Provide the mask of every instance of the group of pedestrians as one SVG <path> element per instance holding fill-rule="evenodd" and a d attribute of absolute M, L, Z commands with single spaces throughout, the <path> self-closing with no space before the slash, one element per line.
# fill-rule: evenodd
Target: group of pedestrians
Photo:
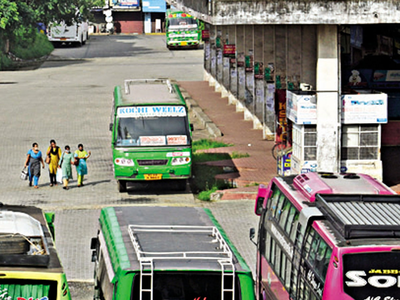
<path fill-rule="evenodd" d="M 50 145 L 47 150 L 45 160 L 43 160 L 42 152 L 39 149 L 38 143 L 33 143 L 32 148 L 28 152 L 24 168 L 28 167 L 29 179 L 29 186 L 34 186 L 37 190 L 38 186 L 38 183 L 41 172 L 40 165 L 44 170 L 45 166 L 45 161 L 49 166 L 50 187 L 57 184 L 57 171 L 62 172 L 63 189 L 69 190 L 69 180 L 73 179 L 72 172 L 72 166 L 75 165 L 77 173 L 77 186 L 80 187 L 84 185 L 83 182 L 84 177 L 87 173 L 87 167 L 86 160 L 91 156 L 91 151 L 87 152 L 84 149 L 82 144 L 78 144 L 78 149 L 73 153 L 71 153 L 70 146 L 66 145 L 63 153 L 61 150 L 56 144 L 55 140 L 51 140 Z"/>

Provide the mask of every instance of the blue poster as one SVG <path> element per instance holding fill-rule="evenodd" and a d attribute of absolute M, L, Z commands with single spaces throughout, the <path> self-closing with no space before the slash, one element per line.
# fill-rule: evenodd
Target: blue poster
<path fill-rule="evenodd" d="M 164 0 L 143 0 L 142 3 L 142 8 L 143 12 L 166 12 L 166 1 Z"/>

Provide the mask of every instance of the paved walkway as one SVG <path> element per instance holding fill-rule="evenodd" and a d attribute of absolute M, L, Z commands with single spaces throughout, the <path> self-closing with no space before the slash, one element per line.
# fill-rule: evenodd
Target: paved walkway
<path fill-rule="evenodd" d="M 254 199 L 254 195 L 257 190 L 257 185 L 262 183 L 266 184 L 275 176 L 277 176 L 277 164 L 270 152 L 275 142 L 262 139 L 262 131 L 252 129 L 254 122 L 244 120 L 243 112 L 236 112 L 235 106 L 228 104 L 228 98 L 221 98 L 221 93 L 216 93 L 214 87 L 210 87 L 208 81 L 180 81 L 179 84 L 183 92 L 195 101 L 196 103 L 218 128 L 222 132 L 222 136 L 215 139 L 235 146 L 229 147 L 210 149 L 206 152 L 231 153 L 236 152 L 249 154 L 249 157 L 217 162 L 210 162 L 209 164 L 236 168 L 239 172 L 235 173 L 217 175 L 221 179 L 229 180 L 239 189 L 233 189 L 225 191 L 221 199 Z M 391 186 L 394 191 L 400 194 L 400 184 Z"/>
<path fill-rule="evenodd" d="M 221 98 L 221 94 L 214 91 L 214 87 L 210 87 L 207 81 L 180 81 L 179 84 L 183 92 L 189 95 L 212 121 L 222 131 L 222 136 L 214 138 L 228 144 L 233 144 L 233 147 L 225 147 L 206 150 L 208 152 L 249 154 L 249 157 L 245 157 L 221 162 L 211 162 L 212 165 L 234 166 L 239 172 L 221 175 L 220 178 L 229 179 L 240 189 L 235 190 L 237 195 L 236 198 L 246 198 L 247 193 L 252 200 L 257 189 L 257 185 L 261 183 L 267 184 L 273 177 L 277 175 L 276 170 L 277 168 L 275 159 L 271 156 L 271 150 L 274 144 L 273 141 L 264 140 L 262 136 L 262 131 L 253 129 L 253 122 L 244 120 L 243 112 L 236 112 L 235 106 L 228 104 L 228 98 Z M 230 196 L 231 199 L 235 199 L 235 196 Z"/>

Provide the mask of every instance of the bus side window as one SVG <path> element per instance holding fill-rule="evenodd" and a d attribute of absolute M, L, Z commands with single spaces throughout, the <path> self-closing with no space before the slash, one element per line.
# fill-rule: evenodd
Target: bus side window
<path fill-rule="evenodd" d="M 295 215 L 297 210 L 296 209 L 292 204 L 290 204 L 290 208 L 288 214 L 288 216 L 285 228 L 285 232 L 289 235 L 290 235 L 290 232 L 293 225 Z"/>
<path fill-rule="evenodd" d="M 285 226 L 290 209 L 291 205 L 290 201 L 289 200 L 285 198 L 282 210 L 281 210 L 279 222 L 280 227 L 283 229 L 285 228 Z"/>
<path fill-rule="evenodd" d="M 277 207 L 277 205 L 279 197 L 281 194 L 280 190 L 275 186 L 273 189 L 273 193 L 271 198 L 269 199 L 268 200 L 268 208 L 272 213 L 272 215 L 276 215 L 275 214 Z"/>
<path fill-rule="evenodd" d="M 281 215 L 284 202 L 286 198 L 282 193 L 279 197 L 277 205 L 275 212 L 274 217 L 279 221 Z"/>
<path fill-rule="evenodd" d="M 290 230 L 289 237 L 290 235 L 290 240 L 294 243 L 296 239 L 297 230 L 298 230 L 299 215 L 300 215 L 298 211 L 295 208 L 295 214 L 294 212 L 293 220 L 290 225 L 291 226 L 289 230 Z"/>

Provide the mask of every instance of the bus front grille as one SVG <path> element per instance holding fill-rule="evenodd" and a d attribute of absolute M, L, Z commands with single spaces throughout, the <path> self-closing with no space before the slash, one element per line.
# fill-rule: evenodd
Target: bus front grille
<path fill-rule="evenodd" d="M 168 161 L 169 160 L 137 160 L 138 164 L 141 166 L 160 165 L 166 165 Z"/>

